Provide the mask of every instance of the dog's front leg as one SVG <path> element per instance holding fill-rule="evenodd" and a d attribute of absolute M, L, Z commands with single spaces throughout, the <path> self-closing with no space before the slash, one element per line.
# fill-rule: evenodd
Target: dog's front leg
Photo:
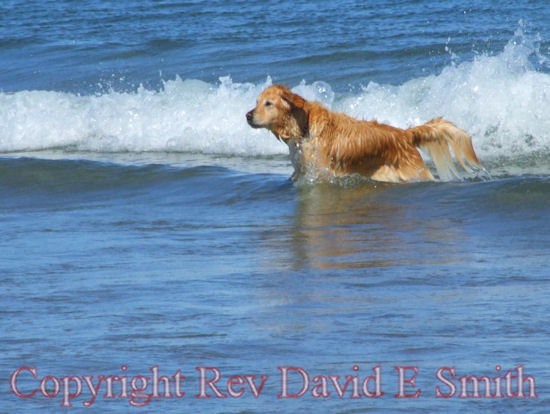
<path fill-rule="evenodd" d="M 289 149 L 289 151 L 291 162 L 294 168 L 294 172 L 290 178 L 290 179 L 294 181 L 301 175 L 303 175 L 304 164 L 303 159 L 303 153 L 302 148 L 300 142 L 294 140 L 290 140 L 287 142 Z"/>

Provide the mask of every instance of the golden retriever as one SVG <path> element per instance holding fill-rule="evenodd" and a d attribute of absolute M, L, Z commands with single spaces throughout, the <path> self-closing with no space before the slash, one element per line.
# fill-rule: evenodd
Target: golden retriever
<path fill-rule="evenodd" d="M 458 175 L 449 149 L 450 145 L 458 161 L 466 171 L 472 172 L 471 166 L 482 168 L 474 151 L 471 138 L 467 133 L 450 122 L 440 118 L 434 119 L 423 125 L 404 130 L 374 121 L 360 121 L 342 113 L 334 113 L 319 103 L 306 100 L 283 85 L 273 85 L 264 90 L 258 98 L 256 107 L 245 115 L 249 125 L 255 128 L 266 128 L 289 146 L 291 160 L 295 168 L 293 179 L 308 172 L 312 172 L 317 175 L 325 172 L 338 176 L 356 173 L 377 181 L 396 182 L 434 180 L 434 177 L 423 160 L 417 147 L 427 152 L 433 160 L 440 178 L 447 179 Z"/>

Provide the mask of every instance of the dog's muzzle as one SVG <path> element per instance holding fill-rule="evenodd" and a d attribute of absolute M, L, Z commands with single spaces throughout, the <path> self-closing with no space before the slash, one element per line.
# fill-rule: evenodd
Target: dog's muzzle
<path fill-rule="evenodd" d="M 254 123 L 254 110 L 250 110 L 246 115 L 246 118 L 249 125 L 254 128 L 260 128 L 260 126 Z"/>

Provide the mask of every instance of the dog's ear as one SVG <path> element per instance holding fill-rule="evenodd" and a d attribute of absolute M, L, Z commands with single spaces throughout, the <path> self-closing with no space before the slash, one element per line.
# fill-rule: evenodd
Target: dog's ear
<path fill-rule="evenodd" d="M 308 115 L 305 108 L 306 100 L 299 95 L 292 93 L 288 88 L 283 88 L 281 95 L 282 100 L 289 108 L 289 113 L 293 120 L 291 128 L 292 132 L 289 136 L 293 135 L 294 138 L 301 137 L 305 137 L 308 133 L 309 128 L 308 121 Z"/>
<path fill-rule="evenodd" d="M 296 108 L 304 108 L 305 100 L 300 96 L 291 92 L 291 91 L 286 88 L 282 90 L 281 97 L 283 101 L 289 105 L 291 109 Z"/>

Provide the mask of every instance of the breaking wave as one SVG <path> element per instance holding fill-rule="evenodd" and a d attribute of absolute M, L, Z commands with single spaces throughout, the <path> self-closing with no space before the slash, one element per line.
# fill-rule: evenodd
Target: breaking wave
<path fill-rule="evenodd" d="M 245 113 L 254 106 L 257 95 L 272 82 L 269 77 L 261 84 L 233 82 L 230 77 L 222 77 L 216 85 L 197 80 L 183 80 L 178 77 L 164 82 L 161 90 L 151 90 L 141 87 L 131 93 L 113 91 L 87 96 L 55 91 L 21 91 L 13 93 L 0 93 L 0 151 L 5 153 L 37 151 L 54 149 L 70 152 L 183 152 L 261 157 L 287 153 L 286 147 L 264 130 L 252 130 L 245 121 Z M 482 54 L 467 62 L 449 64 L 440 74 L 414 79 L 397 86 L 370 82 L 354 92 L 336 94 L 327 82 L 294 85 L 293 90 L 311 100 L 319 100 L 335 111 L 342 111 L 361 119 L 376 119 L 403 128 L 423 123 L 437 116 L 444 116 L 472 134 L 475 149 L 482 160 L 509 158 L 547 158 L 550 152 L 550 77 L 547 58 L 542 54 L 538 40 L 527 39 L 519 29 L 500 54 Z M 538 59 L 539 65 L 533 65 L 533 58 Z"/>

